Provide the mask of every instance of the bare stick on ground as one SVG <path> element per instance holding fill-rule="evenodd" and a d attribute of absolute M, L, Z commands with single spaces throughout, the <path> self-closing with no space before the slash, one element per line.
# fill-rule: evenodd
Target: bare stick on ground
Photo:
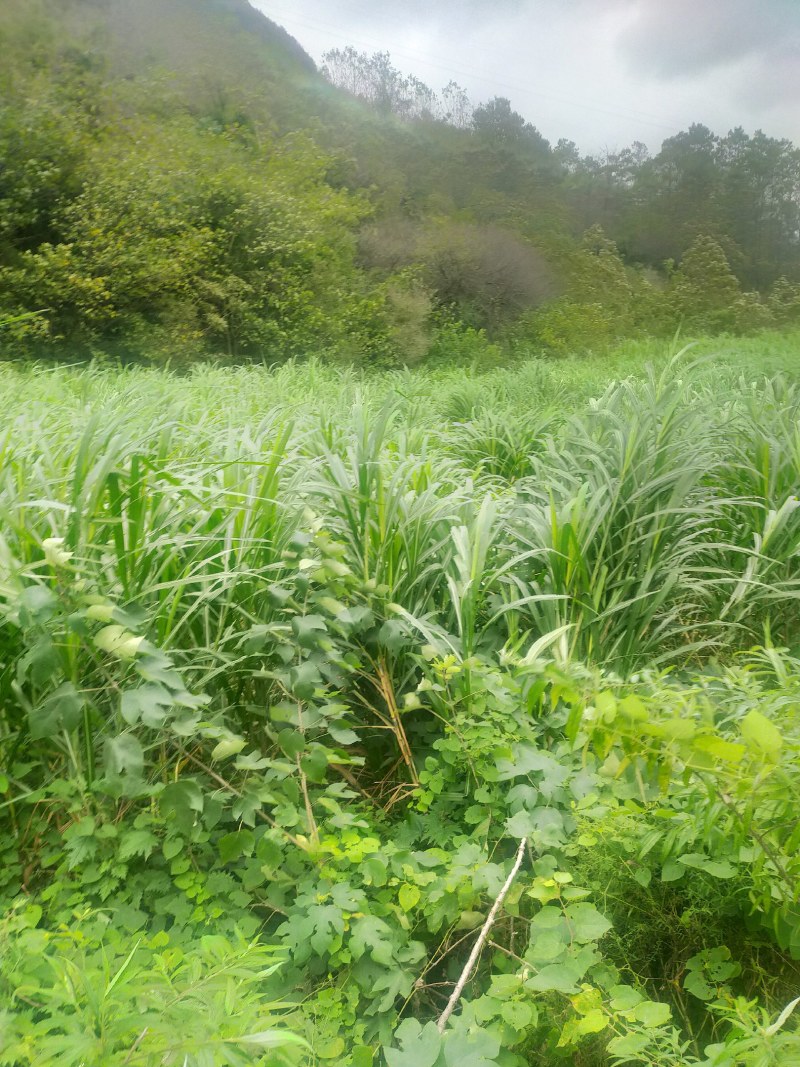
<path fill-rule="evenodd" d="M 450 998 L 438 1021 L 437 1026 L 440 1033 L 444 1031 L 448 1020 L 457 1005 L 464 988 L 470 976 L 483 946 L 505 898 L 521 866 L 528 838 L 523 838 L 520 842 L 512 869 L 492 907 Z"/>

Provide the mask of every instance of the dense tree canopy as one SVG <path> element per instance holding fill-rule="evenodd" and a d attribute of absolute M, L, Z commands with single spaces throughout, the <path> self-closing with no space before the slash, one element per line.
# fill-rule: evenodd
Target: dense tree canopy
<path fill-rule="evenodd" d="M 321 75 L 292 38 L 241 0 L 143 0 L 135 5 L 118 0 L 8 0 L 0 14 L 0 44 L 7 59 L 0 76 L 0 320 L 6 320 L 0 343 L 17 353 L 38 347 L 186 360 L 201 355 L 270 359 L 312 351 L 375 362 L 421 359 L 442 330 L 471 329 L 492 342 L 570 350 L 633 332 L 746 328 L 794 320 L 800 302 L 800 152 L 789 142 L 736 128 L 722 138 L 700 124 L 667 140 L 654 156 L 642 144 L 584 159 L 576 145 L 563 139 L 554 147 L 502 96 L 474 105 L 454 81 L 438 92 L 395 68 L 388 53 L 364 54 L 351 47 L 328 52 Z"/>

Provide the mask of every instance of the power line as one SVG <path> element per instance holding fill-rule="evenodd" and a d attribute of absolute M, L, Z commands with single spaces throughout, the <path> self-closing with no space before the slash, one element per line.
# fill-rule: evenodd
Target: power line
<path fill-rule="evenodd" d="M 620 118 L 637 121 L 649 126 L 677 134 L 679 128 L 656 120 L 645 113 L 580 102 L 551 92 L 505 82 L 456 67 L 439 63 L 420 54 L 395 49 L 391 49 L 391 54 L 444 72 L 450 76 L 458 75 L 482 82 L 495 88 L 505 89 L 528 96 L 535 96 L 548 101 L 559 103 L 584 111 L 605 114 Z M 310 20 L 304 17 L 293 15 L 287 17 L 280 15 L 281 20 L 289 25 L 293 23 L 305 28 L 324 32 L 326 36 L 338 38 L 348 43 L 386 50 L 385 43 L 364 36 L 354 37 L 349 34 L 344 34 L 329 23 Z"/>

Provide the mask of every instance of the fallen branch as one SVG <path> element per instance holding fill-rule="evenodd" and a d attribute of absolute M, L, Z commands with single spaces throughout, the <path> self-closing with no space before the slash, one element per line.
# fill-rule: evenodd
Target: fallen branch
<path fill-rule="evenodd" d="M 520 842 L 512 869 L 491 909 L 450 998 L 437 1023 L 437 1027 L 440 1033 L 444 1031 L 447 1023 L 458 1002 L 477 960 L 483 946 L 505 898 L 521 866 L 528 838 L 523 838 Z"/>

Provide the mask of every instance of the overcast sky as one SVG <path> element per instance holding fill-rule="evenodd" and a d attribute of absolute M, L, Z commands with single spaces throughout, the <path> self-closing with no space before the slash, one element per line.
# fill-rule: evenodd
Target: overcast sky
<path fill-rule="evenodd" d="M 250 0 L 252 4 L 287 29 L 318 62 L 326 51 L 351 44 L 361 51 L 389 51 L 396 67 L 438 89 L 452 79 L 462 85 L 476 102 L 503 95 L 553 143 L 562 137 L 575 141 L 584 153 L 619 148 L 638 140 L 657 150 L 662 140 L 698 121 L 723 134 L 736 125 L 800 142 L 800 0 L 392 0 Z"/>

